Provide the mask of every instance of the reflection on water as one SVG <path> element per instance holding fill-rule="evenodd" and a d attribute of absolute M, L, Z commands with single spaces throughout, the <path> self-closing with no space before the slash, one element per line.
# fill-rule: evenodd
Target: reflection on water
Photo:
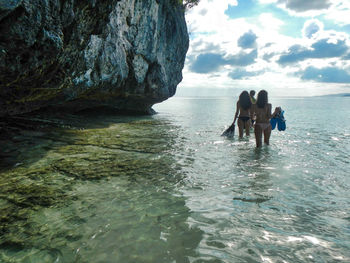
<path fill-rule="evenodd" d="M 139 117 L 116 116 L 108 113 L 49 117 L 50 126 L 42 122 L 41 129 L 31 130 L 29 121 L 14 131 L 10 141 L 0 138 L 1 147 L 0 200 L 0 262 L 189 262 L 193 263 L 212 262 L 350 262 L 349 176 L 350 124 L 344 121 L 350 114 L 349 101 L 343 98 L 327 102 L 328 110 L 324 110 L 325 101 L 320 98 L 305 100 L 285 99 L 271 103 L 283 106 L 287 120 L 287 132 L 272 132 L 271 146 L 255 149 L 254 136 L 242 139 L 220 137 L 221 132 L 232 122 L 234 101 L 226 98 L 174 99 L 157 106 L 158 115 Z M 332 107 L 337 109 L 336 116 Z"/>
<path fill-rule="evenodd" d="M 186 203 L 193 213 L 188 220 L 192 227 L 199 227 L 204 233 L 197 250 L 200 258 L 217 262 L 341 262 L 350 261 L 349 224 L 348 213 L 343 210 L 350 207 L 348 188 L 350 184 L 348 175 L 349 165 L 349 137 L 345 135 L 350 128 L 349 123 L 344 124 L 344 118 L 350 114 L 347 98 L 340 98 L 336 101 L 327 102 L 330 107 L 324 110 L 324 101 L 320 98 L 308 101 L 292 99 L 288 100 L 272 101 L 273 105 L 282 105 L 286 111 L 287 123 L 287 131 L 283 133 L 274 131 L 272 135 L 270 146 L 255 150 L 254 136 L 240 140 L 223 138 L 218 135 L 232 122 L 234 100 L 227 98 L 212 98 L 190 99 L 197 105 L 190 108 L 182 105 L 190 101 L 178 98 L 158 107 L 160 112 L 172 112 L 172 116 L 185 130 L 186 137 L 191 138 L 191 145 L 194 155 L 194 164 L 182 168 L 186 173 L 186 187 L 183 191 L 187 198 Z M 190 117 L 182 121 L 183 111 L 177 112 L 170 111 L 172 107 L 191 109 L 185 114 Z M 334 120 L 337 124 L 331 124 L 327 121 L 333 116 L 332 105 L 336 105 L 337 115 Z M 189 121 L 193 119 L 201 120 L 196 123 Z"/>
<path fill-rule="evenodd" d="M 174 159 L 183 149 L 184 139 L 178 139 L 178 128 L 166 122 L 147 117 L 90 116 L 73 116 L 65 120 L 66 124 L 55 128 L 48 126 L 42 127 L 40 131 L 20 130 L 13 137 L 11 141 L 3 141 L 5 161 L 1 163 L 3 168 L 0 178 L 0 233 L 0 262 L 156 262 L 188 262 L 188 258 L 197 256 L 195 251 L 203 232 L 197 228 L 190 228 L 187 222 L 190 212 L 185 203 L 185 199 L 176 188 L 182 184 L 183 176 L 179 162 Z M 183 159 L 184 164 L 192 161 Z"/>

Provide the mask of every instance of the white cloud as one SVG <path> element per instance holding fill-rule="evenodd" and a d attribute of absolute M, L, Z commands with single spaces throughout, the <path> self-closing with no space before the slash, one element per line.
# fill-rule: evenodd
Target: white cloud
<path fill-rule="evenodd" d="M 186 14 L 186 18 L 189 32 L 192 39 L 190 49 L 188 54 L 196 54 L 200 51 L 197 47 L 192 45 L 193 42 L 200 41 L 204 45 L 215 45 L 221 49 L 225 50 L 226 54 L 236 54 L 239 50 L 236 44 L 239 37 L 250 30 L 254 30 L 249 23 L 247 23 L 245 19 L 230 19 L 225 13 L 229 5 L 236 6 L 238 1 L 234 0 L 223 1 L 219 0 L 213 1 L 205 0 L 201 0 L 198 6 L 193 8 Z"/>
<path fill-rule="evenodd" d="M 342 26 L 350 24 L 349 18 L 348 18 L 350 11 L 350 0 L 257 0 L 261 4 L 275 4 L 279 7 L 287 11 L 291 15 L 295 16 L 314 17 L 321 15 L 325 15 L 325 18 L 338 24 Z"/>
<path fill-rule="evenodd" d="M 348 16 L 350 12 L 350 0 L 258 0 L 260 4 L 275 4 L 282 9 L 286 10 L 289 14 L 294 16 L 313 17 L 324 15 L 325 18 L 342 26 L 350 24 Z"/>
<path fill-rule="evenodd" d="M 286 49 L 290 46 L 290 43 L 295 43 L 295 41 L 304 42 L 304 40 L 298 39 L 293 38 L 288 36 L 282 35 L 279 33 L 280 29 L 285 23 L 285 22 L 277 18 L 272 14 L 268 13 L 264 13 L 259 15 L 257 24 L 258 23 L 259 27 L 255 32 L 258 37 L 257 41 L 259 48 L 259 52 L 260 58 L 267 54 L 279 53 Z"/>
<path fill-rule="evenodd" d="M 329 11 L 325 14 L 325 18 L 326 18 L 340 25 L 349 25 L 350 23 L 349 17 L 350 11 L 350 1 L 346 0 L 333 0 L 332 3 L 333 3 L 332 6 Z"/>
<path fill-rule="evenodd" d="M 204 32 L 216 32 L 221 29 L 228 27 L 227 23 L 227 17 L 224 13 L 226 9 L 227 9 L 229 5 L 233 5 L 233 6 L 237 5 L 237 0 L 217 1 L 201 0 L 198 5 L 190 10 L 186 15 L 189 31 Z"/>
<path fill-rule="evenodd" d="M 281 20 L 274 17 L 273 14 L 269 13 L 264 13 L 259 16 L 259 20 L 261 27 L 269 31 L 277 32 L 280 28 L 280 27 L 284 25 L 284 22 Z"/>
<path fill-rule="evenodd" d="M 201 0 L 199 5 L 190 10 L 186 15 L 191 39 L 185 67 L 183 71 L 184 78 L 179 88 L 230 88 L 235 87 L 251 89 L 269 88 L 273 95 L 278 95 L 283 87 L 283 95 L 295 95 L 299 93 L 306 94 L 305 88 L 312 95 L 317 95 L 317 91 L 325 93 L 325 88 L 320 88 L 320 84 L 315 82 L 312 83 L 300 80 L 302 70 L 309 70 L 308 80 L 312 79 L 311 73 L 317 72 L 314 68 L 318 65 L 325 72 L 338 73 L 331 68 L 343 69 L 349 66 L 350 60 L 342 60 L 335 54 L 344 54 L 346 46 L 350 47 L 349 38 L 347 34 L 329 30 L 325 31 L 322 21 L 315 19 L 310 19 L 304 25 L 302 38 L 295 38 L 279 34 L 282 27 L 290 21 L 280 20 L 271 13 L 262 13 L 255 17 L 231 19 L 224 13 L 229 5 L 238 5 L 235 0 L 226 1 L 218 0 Z M 282 53 L 291 56 L 296 55 L 301 58 L 292 63 L 285 63 L 282 67 L 278 62 Z M 328 47 L 334 48 L 321 59 L 321 50 Z M 288 53 L 288 49 L 293 46 L 300 48 L 296 54 Z M 260 0 L 259 3 L 276 3 L 280 0 Z M 241 63 L 240 58 L 244 58 L 245 54 L 247 63 Z M 336 7 L 335 3 L 327 11 L 328 13 Z M 338 4 L 339 10 L 341 0 L 335 0 Z M 307 52 L 298 52 L 303 49 L 310 50 Z M 252 37 L 249 43 L 244 41 Z M 325 8 L 317 11 L 325 12 Z M 326 83 L 335 88 L 334 84 Z M 335 55 L 329 54 L 333 51 Z M 298 78 L 296 72 L 300 73 Z"/>

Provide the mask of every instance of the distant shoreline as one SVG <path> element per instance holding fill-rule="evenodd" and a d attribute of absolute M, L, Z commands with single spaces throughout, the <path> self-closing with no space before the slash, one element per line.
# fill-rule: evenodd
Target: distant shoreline
<path fill-rule="evenodd" d="M 331 94 L 316 96 L 312 96 L 315 97 L 350 97 L 350 93 L 339 93 L 337 94 Z"/>

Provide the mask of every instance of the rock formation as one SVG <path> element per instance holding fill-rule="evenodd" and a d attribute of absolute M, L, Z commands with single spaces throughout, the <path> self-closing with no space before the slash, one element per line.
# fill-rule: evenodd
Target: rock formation
<path fill-rule="evenodd" d="M 183 8 L 173 0 L 0 0 L 0 117 L 29 112 L 49 106 L 71 111 L 98 106 L 110 106 L 117 109 L 144 112 L 149 112 L 153 104 L 160 102 L 174 95 L 178 84 L 182 79 L 182 71 L 188 46 L 188 37 Z"/>

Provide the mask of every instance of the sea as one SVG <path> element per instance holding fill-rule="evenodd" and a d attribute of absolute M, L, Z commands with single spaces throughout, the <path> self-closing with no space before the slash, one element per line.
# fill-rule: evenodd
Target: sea
<path fill-rule="evenodd" d="M 272 130 L 270 145 L 256 149 L 253 129 L 250 136 L 239 139 L 237 129 L 234 138 L 221 137 L 222 132 L 232 123 L 237 97 L 181 97 L 177 96 L 154 106 L 157 114 L 150 116 L 123 116 L 107 111 L 85 112 L 73 115 L 39 116 L 16 119 L 17 123 L 26 124 L 16 130 L 13 138 L 1 139 L 0 198 L 0 262 L 51 263 L 65 262 L 122 263 L 204 263 L 265 262 L 269 263 L 350 262 L 350 97 L 333 96 L 298 98 L 271 98 L 272 107 L 282 106 L 287 127 L 285 131 Z M 28 128 L 28 122 L 38 123 L 40 128 Z"/>

